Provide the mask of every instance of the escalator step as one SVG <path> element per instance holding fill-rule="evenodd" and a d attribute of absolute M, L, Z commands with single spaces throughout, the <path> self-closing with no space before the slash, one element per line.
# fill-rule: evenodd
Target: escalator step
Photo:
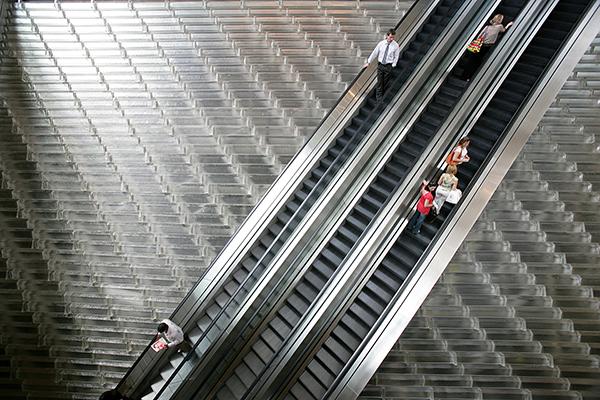
<path fill-rule="evenodd" d="M 413 160 L 404 154 L 400 152 L 396 152 L 392 157 L 390 162 L 387 163 L 384 167 L 386 171 L 390 172 L 392 176 L 396 178 L 399 182 L 405 175 L 407 171 L 407 167 L 413 166 Z"/>
<path fill-rule="evenodd" d="M 253 373 L 251 369 L 243 362 L 236 368 L 235 373 L 245 388 L 249 388 L 257 378 L 257 375 Z"/>
<path fill-rule="evenodd" d="M 353 244 L 357 241 L 360 235 L 362 234 L 363 230 L 359 228 L 353 223 L 349 223 L 348 219 L 350 218 L 348 217 L 342 226 L 340 226 L 339 230 L 340 234 L 344 235 L 344 237 L 348 238 L 351 242 Z"/>
<path fill-rule="evenodd" d="M 346 313 L 346 314 L 343 318 L 345 324 L 354 332 L 360 337 L 364 337 L 368 331 L 369 328 L 367 322 L 371 320 L 371 316 L 361 307 L 356 304 L 358 303 L 353 303 Z"/>
<path fill-rule="evenodd" d="M 417 159 L 421 154 L 419 146 L 416 145 L 405 140 L 401 145 L 399 151 L 400 149 L 401 154 L 403 155 L 407 158 L 412 158 Z"/>
<path fill-rule="evenodd" d="M 366 285 L 367 288 L 375 293 L 376 295 L 388 297 L 394 293 L 396 289 L 395 285 L 393 285 L 388 281 L 389 277 L 382 272 L 379 272 L 379 267 L 374 273 L 372 277 Z"/>
<path fill-rule="evenodd" d="M 285 337 L 290 333 L 298 320 L 296 314 L 292 312 L 286 314 L 282 313 L 275 316 L 271 322 L 269 322 L 269 326 L 260 336 L 275 353 L 282 345 Z M 290 315 L 291 319 L 283 318 Z"/>
<path fill-rule="evenodd" d="M 382 313 L 386 305 L 378 302 L 377 302 L 376 298 L 368 295 L 365 291 L 361 291 L 355 301 L 360 305 L 364 313 L 369 316 L 366 318 L 371 318 L 373 322 L 369 322 L 368 325 L 372 325 L 380 314 Z M 363 322 L 367 320 L 363 318 Z"/>
<path fill-rule="evenodd" d="M 316 273 L 315 269 L 311 269 L 304 275 L 304 279 L 316 288 L 320 288 L 324 287 L 326 282 L 327 282 L 327 277 L 322 275 L 323 274 Z"/>
<path fill-rule="evenodd" d="M 264 337 L 263 339 L 258 340 L 255 344 L 250 351 L 255 353 L 258 358 L 266 364 L 272 357 L 273 353 L 273 349 L 266 344 L 272 342 L 265 342 Z M 271 338 L 271 336 L 276 337 L 272 333 L 266 336 Z"/>
<path fill-rule="evenodd" d="M 244 269 L 245 269 L 245 273 L 242 273 L 240 270 L 238 275 L 234 274 L 234 276 L 239 283 L 241 283 L 247 273 L 248 273 L 255 267 L 256 263 L 256 261 L 253 262 L 253 261 L 246 259 L 241 264 Z M 237 279 L 242 278 L 241 281 Z"/>
<path fill-rule="evenodd" d="M 328 153 L 324 158 L 320 160 L 320 167 L 321 165 L 323 169 L 328 169 L 335 159 L 335 157 L 331 154 Z"/>
<path fill-rule="evenodd" d="M 292 211 L 290 212 L 296 213 L 301 203 L 301 200 L 296 197 L 297 198 L 292 199 L 292 201 L 288 202 L 287 207 Z"/>
<path fill-rule="evenodd" d="M 364 200 L 360 200 L 355 206 L 353 213 L 357 213 L 356 218 L 365 222 L 365 226 L 368 225 L 375 215 L 379 210 L 379 208 L 375 207 L 369 202 Z"/>
<path fill-rule="evenodd" d="M 323 351 L 319 352 L 318 356 L 319 362 L 323 365 L 327 366 L 328 370 L 336 373 L 340 371 L 344 367 L 344 363 L 335 355 L 337 354 L 332 353 L 327 346 L 323 346 Z"/>
<path fill-rule="evenodd" d="M 385 169 L 383 169 L 380 174 L 374 182 L 370 185 L 370 190 L 377 194 L 376 198 L 381 198 L 382 201 L 385 201 L 391 194 L 395 186 L 389 185 L 384 182 L 380 177 L 388 174 L 388 181 L 393 178 L 391 175 L 390 177 Z"/>
<path fill-rule="evenodd" d="M 343 136 L 338 137 L 336 145 L 336 147 L 344 148 L 349 142 L 351 137 L 353 137 L 357 132 L 351 128 L 346 128 L 347 134 L 341 135 Z"/>
<path fill-rule="evenodd" d="M 226 385 L 219 389 L 219 391 L 217 395 L 217 400 L 229 399 L 240 398 L 238 397 L 244 393 L 240 390 L 243 386 L 241 382 L 234 382 L 236 383 L 231 383 L 233 384 L 237 383 L 237 388 L 236 386 L 235 391 L 230 388 L 228 382 Z"/>
<path fill-rule="evenodd" d="M 429 137 L 425 137 L 421 135 L 412 134 L 412 131 L 408 140 L 412 143 L 416 144 L 419 148 L 424 149 L 427 145 L 429 142 Z"/>
<path fill-rule="evenodd" d="M 392 173 L 386 166 L 386 167 L 379 176 L 377 180 L 381 180 L 383 185 L 390 188 L 390 192 L 394 190 L 395 186 L 399 183 L 399 178 L 401 178 L 397 175 Z"/>
<path fill-rule="evenodd" d="M 221 309 L 217 306 L 219 305 L 213 303 L 208 307 L 206 311 L 206 315 L 213 320 L 217 316 Z"/>
<path fill-rule="evenodd" d="M 341 329 L 336 329 L 336 334 L 340 339 L 340 343 L 344 343 L 348 348 L 356 348 L 360 342 L 361 332 L 364 332 L 364 327 L 359 330 L 354 329 L 354 320 L 350 319 L 347 312 L 340 321 L 339 328 Z M 347 325 L 349 321 L 350 325 Z"/>
<path fill-rule="evenodd" d="M 415 123 L 411 129 L 415 134 L 423 136 L 429 138 L 431 138 L 435 133 L 437 131 L 434 126 L 427 123 L 421 120 L 420 120 Z"/>
<path fill-rule="evenodd" d="M 247 356 L 244 359 L 244 361 L 247 365 L 251 371 L 259 371 L 263 369 L 266 365 L 264 361 L 257 356 L 255 352 L 249 352 Z"/>
<path fill-rule="evenodd" d="M 351 354 L 349 343 L 344 340 L 345 335 L 344 330 L 338 325 L 334 330 L 330 336 L 326 341 L 324 346 L 328 349 L 328 352 L 334 355 L 341 360 L 344 360 L 349 358 Z"/>
<path fill-rule="evenodd" d="M 363 194 L 362 199 L 359 205 L 362 205 L 368 207 L 373 210 L 373 216 L 380 210 L 382 206 L 386 199 L 386 197 L 372 190 L 370 190 Z"/>
<path fill-rule="evenodd" d="M 298 384 L 294 385 L 290 390 L 290 394 L 284 398 L 287 400 L 295 400 L 316 398 L 314 394 L 309 392 L 305 385 L 303 381 L 304 377 L 304 373 L 298 380 Z"/>
<path fill-rule="evenodd" d="M 304 297 L 309 300 L 315 298 L 317 295 L 318 291 L 313 286 L 309 285 L 309 283 L 304 281 L 299 284 L 297 289 L 298 293 L 302 295 Z M 303 310 L 301 304 L 307 305 L 306 304 L 306 302 L 298 303 L 298 304 L 294 303 L 293 302 L 294 306 L 296 306 L 301 307 L 297 309 L 299 310 L 305 311 L 305 309 Z"/>
<path fill-rule="evenodd" d="M 301 378 L 301 382 L 304 387 L 308 393 L 305 399 L 315 398 L 315 394 L 323 392 L 326 388 L 322 386 L 322 385 L 315 377 L 310 370 L 307 370 L 308 373 L 302 374 Z M 300 397 L 301 400 L 304 397 Z"/>
<path fill-rule="evenodd" d="M 432 114 L 436 116 L 441 118 L 445 118 L 449 113 L 449 107 L 446 106 L 440 103 L 436 103 L 436 98 L 434 98 L 432 103 L 429 104 L 425 112 L 428 114 Z"/>
<path fill-rule="evenodd" d="M 247 275 L 247 272 L 246 272 L 239 270 L 233 273 L 232 275 L 233 279 L 239 284 L 244 280 Z M 256 261 L 252 263 L 252 268 L 255 266 L 257 261 Z M 248 269 L 248 273 L 251 270 L 251 269 Z"/>
<path fill-rule="evenodd" d="M 319 258 L 313 262 L 313 264 L 317 270 L 321 271 L 321 273 L 327 276 L 329 276 L 335 271 L 335 267 L 333 267 L 328 263 L 326 262 L 327 260 L 323 258 Z"/>
<path fill-rule="evenodd" d="M 338 235 L 335 235 L 330 241 L 330 245 L 327 247 L 331 246 L 335 248 L 336 250 L 334 251 L 341 253 L 346 254 L 350 251 L 352 247 L 351 244 L 347 243 L 344 241 L 340 239 Z"/>
<path fill-rule="evenodd" d="M 217 296 L 216 301 L 219 305 L 223 306 L 223 304 L 221 304 L 221 301 L 225 300 L 226 301 L 234 294 L 239 286 L 230 280 L 228 283 L 224 285 L 224 292 L 226 292 L 221 294 L 222 295 Z M 223 296 L 225 296 L 224 300 L 223 297 Z"/>
<path fill-rule="evenodd" d="M 274 223 L 271 223 L 268 228 L 268 229 L 276 238 L 281 233 L 284 227 L 284 223 L 283 225 L 280 220 L 278 220 Z"/>
<path fill-rule="evenodd" d="M 279 217 L 282 223 L 287 224 L 288 224 L 291 219 L 293 215 L 293 213 L 286 205 L 282 210 L 281 215 L 280 213 Z"/>
<path fill-rule="evenodd" d="M 322 363 L 317 359 L 313 359 L 309 365 L 308 368 L 313 376 L 314 376 L 319 383 L 319 391 L 314 393 L 319 393 L 329 387 L 333 380 L 331 370 Z M 316 389 L 316 387 L 312 389 Z"/>
<path fill-rule="evenodd" d="M 267 342 L 271 348 L 276 350 L 281 344 L 285 336 L 291 331 L 293 326 L 299 321 L 300 317 L 298 310 L 294 310 L 288 303 L 283 306 L 269 324 L 269 328 L 264 331 L 261 335 L 264 338 L 268 337 Z"/>
<path fill-rule="evenodd" d="M 362 232 L 366 226 L 368 222 L 365 222 L 364 219 L 358 219 L 356 213 L 352 213 L 347 217 L 346 222 L 349 224 L 357 231 L 361 231 Z"/>

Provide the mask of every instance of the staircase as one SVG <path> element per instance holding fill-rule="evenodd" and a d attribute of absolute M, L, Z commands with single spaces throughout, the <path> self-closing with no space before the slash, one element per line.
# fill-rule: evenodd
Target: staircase
<path fill-rule="evenodd" d="M 3 197 L 10 210 L 2 220 L 17 236 L 3 234 L 2 247 L 10 283 L 21 291 L 25 315 L 16 317 L 19 329 L 38 333 L 23 347 L 10 332 L 3 335 L 6 388 L 18 392 L 19 385 L 32 398 L 47 398 L 49 392 L 59 398 L 96 399 L 100 392 L 115 385 L 145 345 L 159 320 L 168 316 L 256 202 L 316 126 L 367 57 L 358 46 L 361 41 L 371 47 L 382 31 L 367 9 L 371 4 L 322 2 L 319 9 L 312 3 L 289 1 L 199 2 L 33 2 L 13 3 L 7 8 L 1 48 L 0 86 L 3 90 L 0 167 L 3 178 Z M 410 3 L 377 2 L 376 9 L 390 10 L 394 25 Z M 368 29 L 353 33 L 350 41 L 340 26 L 351 21 L 368 22 Z M 21 347 L 28 352 L 16 354 Z"/>
<path fill-rule="evenodd" d="M 96 399 L 100 392 L 115 385 L 148 341 L 158 320 L 168 316 L 361 67 L 374 44 L 397 22 L 412 3 L 393 0 L 279 1 L 248 0 L 188 2 L 24 2 L 9 9 L 0 47 L 1 126 L 0 142 L 2 255 L 0 262 L 2 323 L 11 328 L 1 333 L 1 392 L 13 398 L 57 398 Z M 415 398 L 594 399 L 600 392 L 600 318 L 598 256 L 600 250 L 598 113 L 600 36 L 583 58 L 442 278 L 361 397 L 367 399 Z"/>

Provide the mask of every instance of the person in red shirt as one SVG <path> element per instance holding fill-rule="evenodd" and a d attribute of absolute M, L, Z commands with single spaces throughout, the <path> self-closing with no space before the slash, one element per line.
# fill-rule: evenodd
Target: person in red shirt
<path fill-rule="evenodd" d="M 435 185 L 430 185 L 428 182 L 424 181 L 421 187 L 421 196 L 417 204 L 417 210 L 412 217 L 407 226 L 407 230 L 411 233 L 416 234 L 420 234 L 420 229 L 426 217 L 429 213 L 433 205 L 433 194 L 435 191 Z"/>

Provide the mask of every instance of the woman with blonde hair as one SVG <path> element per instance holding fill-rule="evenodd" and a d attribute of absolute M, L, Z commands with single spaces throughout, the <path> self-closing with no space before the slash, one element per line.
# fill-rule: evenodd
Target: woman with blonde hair
<path fill-rule="evenodd" d="M 453 190 L 457 190 L 458 179 L 455 175 L 457 171 L 457 167 L 454 165 L 449 165 L 447 168 L 445 173 L 441 175 L 438 181 L 438 186 L 436 190 L 436 194 L 435 198 L 433 202 L 433 206 L 438 214 L 439 213 L 443 205 L 450 194 Z"/>
<path fill-rule="evenodd" d="M 473 42 L 469 45 L 464 58 L 463 71 L 461 77 L 464 80 L 469 81 L 472 77 L 483 61 L 485 57 L 491 48 L 497 41 L 500 33 L 504 33 L 514 22 L 509 22 L 506 26 L 502 25 L 504 18 L 503 14 L 497 14 L 489 21 L 489 25 L 485 26 L 481 32 Z"/>

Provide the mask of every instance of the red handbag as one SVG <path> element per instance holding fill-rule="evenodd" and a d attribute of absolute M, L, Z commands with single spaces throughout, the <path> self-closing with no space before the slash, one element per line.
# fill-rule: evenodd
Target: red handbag
<path fill-rule="evenodd" d="M 476 53 L 480 52 L 482 46 L 485 38 L 485 35 L 481 34 L 480 36 L 475 39 L 468 45 L 467 50 L 471 52 Z"/>

